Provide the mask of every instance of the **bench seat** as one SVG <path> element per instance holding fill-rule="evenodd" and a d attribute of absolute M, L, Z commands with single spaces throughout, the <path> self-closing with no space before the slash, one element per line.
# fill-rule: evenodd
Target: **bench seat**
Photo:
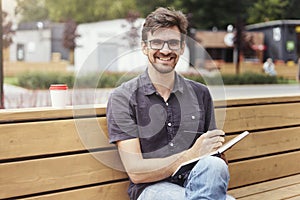
<path fill-rule="evenodd" d="M 110 200 L 114 199 L 123 200 L 129 200 L 127 195 L 128 177 L 120 160 L 116 147 L 108 142 L 105 105 L 97 105 L 93 107 L 68 107 L 64 109 L 42 108 L 7 110 L 0 110 L 0 199 L 55 200 L 73 200 L 92 199 Z M 215 108 L 218 127 L 223 129 L 226 133 L 226 140 L 229 140 L 245 130 L 249 131 L 250 135 L 226 152 L 231 176 L 228 193 L 239 199 L 300 199 L 300 111 L 300 96 L 240 99 L 228 100 L 227 102 L 215 101 Z"/>

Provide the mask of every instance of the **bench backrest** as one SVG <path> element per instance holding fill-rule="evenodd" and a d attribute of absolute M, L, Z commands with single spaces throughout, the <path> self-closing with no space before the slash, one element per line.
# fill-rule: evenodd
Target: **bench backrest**
<path fill-rule="evenodd" d="M 229 188 L 234 188 L 292 175 L 300 173 L 300 165 L 295 161 L 300 159 L 300 101 L 299 97 L 282 97 L 272 98 L 250 99 L 228 101 L 226 112 L 226 119 L 224 123 L 224 129 L 227 134 L 233 136 L 239 133 L 243 130 L 248 130 L 251 134 L 244 140 L 243 140 L 227 152 L 226 155 L 229 160 L 229 167 L 231 175 Z"/>
<path fill-rule="evenodd" d="M 128 175 L 124 172 L 115 146 L 108 143 L 105 113 L 106 111 L 105 105 L 100 105 L 95 108 L 68 108 L 59 110 L 50 108 L 23 109 L 17 110 L 4 110 L 0 112 L 0 199 L 21 197 L 23 199 L 108 199 L 128 199 L 126 192 L 128 185 Z M 300 165 L 295 161 L 300 159 L 300 96 L 296 97 L 287 97 L 229 100 L 226 105 L 222 102 L 215 102 L 217 121 L 219 126 L 223 126 L 228 140 L 244 130 L 249 130 L 252 134 L 231 149 L 226 154 L 228 159 L 231 176 L 230 188 L 234 188 L 300 173 Z"/>

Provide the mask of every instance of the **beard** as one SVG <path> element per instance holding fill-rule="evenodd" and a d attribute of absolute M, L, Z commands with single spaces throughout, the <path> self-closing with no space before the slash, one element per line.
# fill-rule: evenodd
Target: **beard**
<path fill-rule="evenodd" d="M 156 63 L 152 63 L 153 68 L 157 71 L 163 74 L 169 73 L 173 71 L 173 70 L 176 68 L 168 65 L 166 65 Z"/>
<path fill-rule="evenodd" d="M 159 72 L 163 74 L 169 73 L 173 71 L 174 70 L 178 60 L 176 54 L 172 54 L 165 56 L 166 55 L 156 54 L 158 55 L 154 55 L 154 60 L 156 60 L 159 62 L 151 62 L 150 58 L 149 60 L 154 69 Z M 160 63 L 159 60 L 160 57 L 171 57 L 170 63 Z"/>

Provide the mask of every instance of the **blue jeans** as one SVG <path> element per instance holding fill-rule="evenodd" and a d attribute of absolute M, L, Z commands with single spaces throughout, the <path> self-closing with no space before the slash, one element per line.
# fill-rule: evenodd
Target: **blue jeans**
<path fill-rule="evenodd" d="M 226 164 L 223 160 L 217 157 L 211 156 L 207 156 L 199 161 L 195 166 L 185 182 L 184 187 L 166 181 L 157 183 L 146 188 L 139 197 L 138 200 L 205 200 L 230 200 L 234 198 L 226 194 L 229 178 L 228 166 Z"/>

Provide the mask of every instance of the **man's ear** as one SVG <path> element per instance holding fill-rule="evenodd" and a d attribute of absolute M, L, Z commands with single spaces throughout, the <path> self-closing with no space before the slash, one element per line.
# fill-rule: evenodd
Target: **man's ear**
<path fill-rule="evenodd" d="M 145 41 L 142 41 L 141 43 L 142 51 L 146 56 L 148 53 L 148 49 L 147 45 Z"/>

